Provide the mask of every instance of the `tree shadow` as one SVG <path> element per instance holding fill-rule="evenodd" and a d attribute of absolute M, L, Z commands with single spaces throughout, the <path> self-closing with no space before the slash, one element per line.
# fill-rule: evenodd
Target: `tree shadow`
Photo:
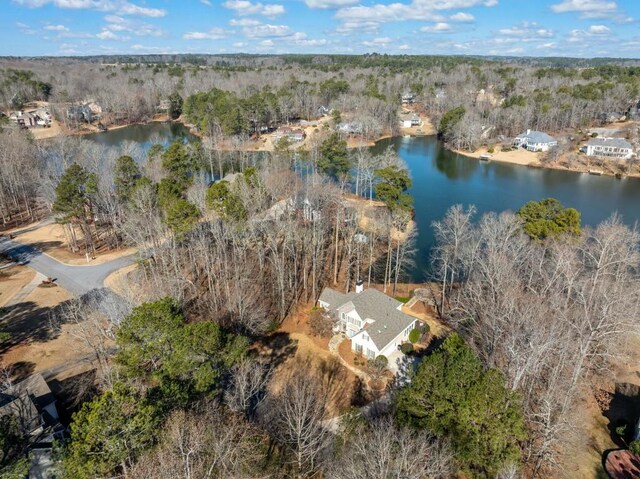
<path fill-rule="evenodd" d="M 276 368 L 287 360 L 295 355 L 298 347 L 297 341 L 291 339 L 289 334 L 284 332 L 277 332 L 260 339 L 256 344 L 255 349 L 260 361 L 271 366 L 271 367 Z"/>
<path fill-rule="evenodd" d="M 50 320 L 50 315 L 55 312 L 60 305 L 52 307 L 42 307 L 31 301 L 25 301 L 17 304 L 9 308 L 7 313 L 0 320 L 0 331 L 10 334 L 10 338 L 0 343 L 0 354 L 4 353 L 11 348 L 20 344 L 26 344 L 30 342 L 44 342 L 49 341 L 58 337 L 60 333 L 59 328 L 53 327 Z"/>
<path fill-rule="evenodd" d="M 54 396 L 59 399 L 59 405 L 58 410 L 63 424 L 69 424 L 73 413 L 77 411 L 82 403 L 91 400 L 99 391 L 96 385 L 97 369 L 92 369 L 61 380 L 56 379 L 50 380 L 48 383 Z"/>
<path fill-rule="evenodd" d="M 633 438 L 634 429 L 640 415 L 640 387 L 636 385 L 628 383 L 616 383 L 615 387 L 615 391 L 610 400 L 607 410 L 603 412 L 603 416 L 609 420 L 607 427 L 611 438 L 614 443 L 620 447 L 625 447 Z M 616 430 L 621 426 L 626 426 L 626 431 L 624 437 L 620 437 Z"/>
<path fill-rule="evenodd" d="M 8 365 L 9 370 L 13 381 L 15 382 L 19 382 L 25 379 L 33 373 L 35 369 L 35 363 L 28 361 L 19 361 Z"/>

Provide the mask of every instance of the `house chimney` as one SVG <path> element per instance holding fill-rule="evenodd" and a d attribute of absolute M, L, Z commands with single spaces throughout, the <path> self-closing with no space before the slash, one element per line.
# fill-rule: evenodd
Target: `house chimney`
<path fill-rule="evenodd" d="M 359 279 L 356 283 L 355 291 L 357 295 L 358 294 L 364 291 L 364 284 L 363 280 Z"/>

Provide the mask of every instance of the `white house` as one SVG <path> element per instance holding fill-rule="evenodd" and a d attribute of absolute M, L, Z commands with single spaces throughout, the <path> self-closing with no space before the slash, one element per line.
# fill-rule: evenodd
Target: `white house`
<path fill-rule="evenodd" d="M 547 151 L 558 144 L 557 140 L 543 132 L 528 130 L 516 136 L 512 143 L 513 146 L 518 148 L 523 147 L 528 150 L 534 152 L 543 151 L 543 152 Z"/>
<path fill-rule="evenodd" d="M 388 359 L 393 353 L 398 351 L 401 344 L 407 342 L 410 331 L 416 327 L 418 323 L 417 319 L 400 311 L 403 304 L 375 289 L 364 290 L 363 283 L 358 281 L 355 292 L 345 294 L 329 288 L 324 289 L 318 301 L 320 307 L 337 315 L 339 329 L 346 333 L 347 337 L 351 339 L 352 349 L 372 359 L 380 355 L 385 355 Z"/>
<path fill-rule="evenodd" d="M 604 157 L 620 159 L 630 159 L 634 154 L 633 147 L 627 140 L 618 138 L 593 138 L 581 149 L 588 156 Z"/>
<path fill-rule="evenodd" d="M 422 122 L 419 116 L 415 115 L 410 115 L 402 118 L 401 123 L 402 121 L 402 127 L 405 128 L 417 127 L 422 125 Z"/>

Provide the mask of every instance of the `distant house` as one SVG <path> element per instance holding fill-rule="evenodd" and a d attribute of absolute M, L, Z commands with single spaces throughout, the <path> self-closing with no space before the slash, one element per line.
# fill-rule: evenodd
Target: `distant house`
<path fill-rule="evenodd" d="M 401 121 L 402 123 L 402 127 L 405 128 L 417 127 L 422 125 L 422 121 L 419 116 L 415 115 L 410 115 L 402 117 Z"/>
<path fill-rule="evenodd" d="M 320 106 L 317 111 L 317 116 L 320 117 L 326 116 L 331 113 L 331 111 L 328 107 L 324 106 Z"/>
<path fill-rule="evenodd" d="M 24 380 L 0 391 L 0 417 L 14 415 L 19 418 L 22 428 L 33 438 L 38 438 L 46 432 L 47 427 L 54 427 L 59 424 L 59 417 L 56 405 L 56 401 L 48 385 L 41 374 L 33 374 Z"/>
<path fill-rule="evenodd" d="M 93 122 L 93 114 L 91 110 L 87 104 L 83 105 L 77 105 L 71 106 L 67 109 L 66 114 L 67 118 L 74 121 L 79 122 L 83 121 L 89 123 Z"/>
<path fill-rule="evenodd" d="M 512 143 L 513 147 L 521 148 L 521 147 L 534 152 L 543 151 L 543 152 L 547 151 L 558 144 L 557 140 L 546 133 L 537 131 L 528 130 L 516 136 Z"/>
<path fill-rule="evenodd" d="M 36 114 L 31 112 L 26 112 L 22 110 L 11 113 L 9 117 L 10 120 L 16 122 L 20 126 L 28 128 L 36 126 L 39 118 Z"/>
<path fill-rule="evenodd" d="M 346 334 L 351 340 L 352 350 L 362 354 L 371 359 L 381 355 L 388 357 L 398 353 L 401 344 L 407 342 L 410 331 L 416 327 L 418 323 L 417 319 L 400 311 L 403 304 L 375 289 L 364 290 L 363 283 L 358 281 L 355 292 L 345 294 L 329 288 L 324 289 L 318 301 L 319 306 L 336 315 L 338 322 L 338 329 Z"/>
<path fill-rule="evenodd" d="M 603 123 L 612 123 L 621 121 L 625 121 L 627 118 L 625 113 L 619 112 L 600 112 L 598 116 L 599 121 Z"/>
<path fill-rule="evenodd" d="M 403 104 L 411 104 L 415 103 L 416 96 L 415 94 L 411 92 L 407 92 L 402 95 L 401 100 Z"/>
<path fill-rule="evenodd" d="M 356 122 L 346 122 L 344 123 L 340 123 L 337 127 L 338 131 L 345 134 L 350 135 L 360 135 L 364 134 L 364 128 L 362 123 Z"/>
<path fill-rule="evenodd" d="M 299 129 L 295 129 L 288 127 L 282 127 L 278 128 L 274 134 L 274 139 L 278 140 L 282 138 L 286 138 L 292 142 L 301 142 L 306 138 L 306 134 L 303 130 Z"/>
<path fill-rule="evenodd" d="M 581 149 L 587 156 L 591 156 L 607 158 L 626 159 L 630 159 L 634 154 L 633 147 L 627 140 L 619 138 L 603 138 L 593 138 Z"/>

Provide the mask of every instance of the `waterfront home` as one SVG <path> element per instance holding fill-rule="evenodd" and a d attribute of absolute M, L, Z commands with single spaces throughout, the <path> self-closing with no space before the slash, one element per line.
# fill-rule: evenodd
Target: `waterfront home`
<path fill-rule="evenodd" d="M 408 128 L 421 126 L 422 122 L 419 116 L 418 116 L 414 114 L 413 115 L 409 115 L 402 117 L 401 122 L 403 128 Z"/>
<path fill-rule="evenodd" d="M 604 137 L 602 138 L 592 138 L 581 150 L 588 156 L 621 159 L 630 159 L 634 154 L 633 147 L 627 140 L 619 138 L 610 138 Z"/>
<path fill-rule="evenodd" d="M 344 133 L 350 135 L 361 135 L 365 132 L 362 123 L 356 122 L 346 122 L 338 125 L 337 128 L 339 132 Z"/>
<path fill-rule="evenodd" d="M 513 139 L 512 145 L 517 148 L 524 148 L 529 151 L 538 152 L 540 151 L 545 152 L 558 144 L 557 140 L 544 132 L 535 131 L 528 129 L 527 131 L 520 134 Z"/>
<path fill-rule="evenodd" d="M 303 130 L 299 129 L 295 129 L 288 127 L 282 127 L 278 128 L 274 134 L 274 139 L 278 140 L 282 138 L 286 138 L 292 142 L 301 142 L 306 138 L 306 134 Z"/>
<path fill-rule="evenodd" d="M 418 319 L 401 312 L 402 303 L 375 289 L 364 289 L 363 281 L 357 281 L 355 292 L 345 294 L 330 288 L 325 288 L 318 301 L 319 306 L 334 315 L 337 320 L 337 330 L 346 334 L 351 340 L 351 348 L 356 352 L 364 355 L 370 359 L 383 355 L 389 359 L 398 355 L 400 345 L 408 341 L 409 333 L 418 326 Z"/>
<path fill-rule="evenodd" d="M 23 127 L 27 127 L 27 128 L 36 126 L 39 118 L 37 115 L 31 112 L 27 112 L 20 110 L 10 114 L 9 119 L 14 122 Z"/>

